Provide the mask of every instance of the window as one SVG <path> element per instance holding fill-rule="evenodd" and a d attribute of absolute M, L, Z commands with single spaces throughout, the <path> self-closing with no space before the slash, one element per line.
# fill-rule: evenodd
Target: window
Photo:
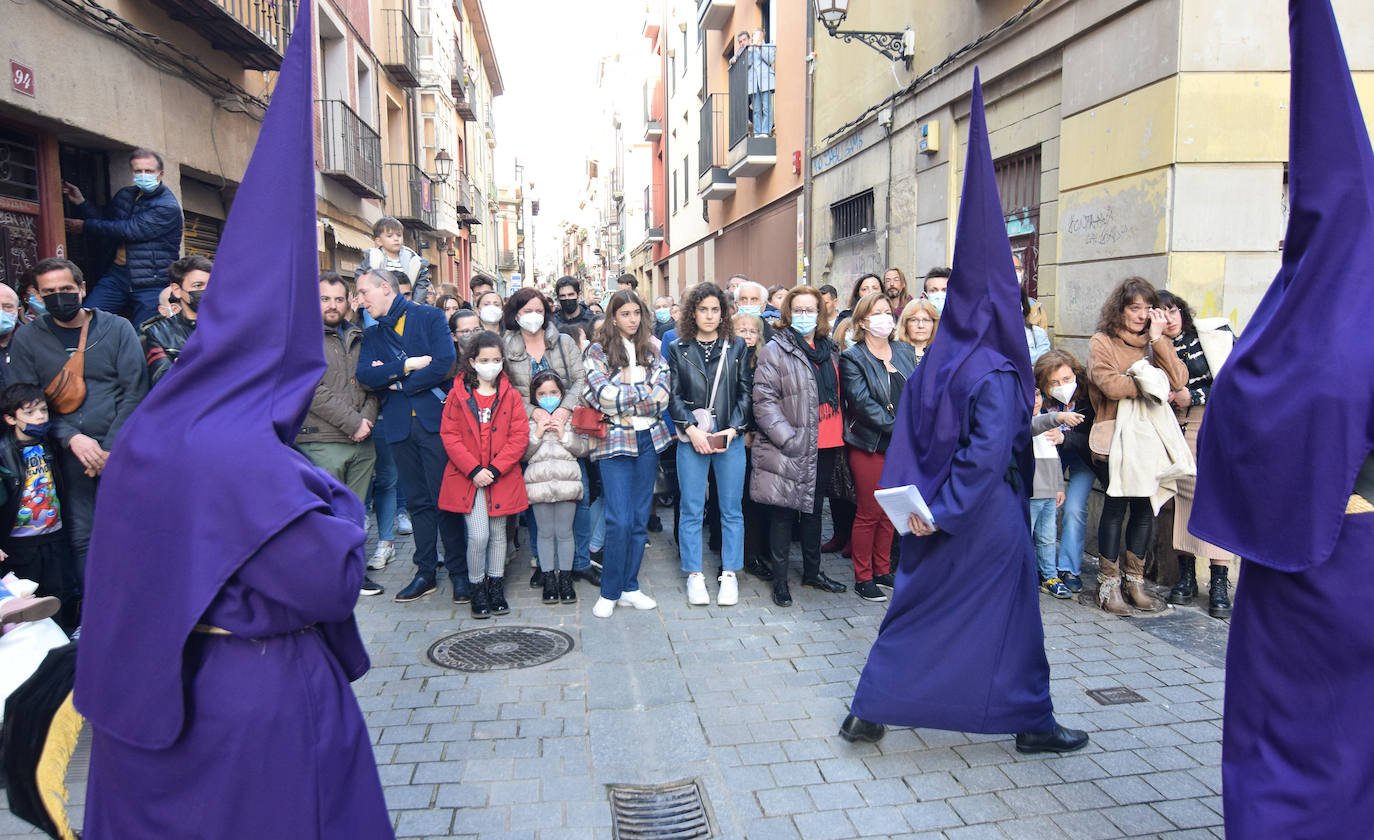
<path fill-rule="evenodd" d="M 994 169 L 1008 235 L 1013 252 L 1020 256 L 1026 278 L 1027 294 L 1034 298 L 1038 295 L 1040 189 L 1041 185 L 1041 152 L 1039 146 L 994 161 Z"/>
<path fill-rule="evenodd" d="M 835 203 L 830 206 L 832 217 L 832 241 L 837 241 L 870 232 L 873 226 L 874 204 L 874 193 L 872 189 Z"/>
<path fill-rule="evenodd" d="M 685 77 L 687 70 L 688 63 L 686 59 L 688 52 L 688 34 L 686 28 L 681 30 L 682 38 L 682 49 L 681 54 L 683 55 L 684 59 L 682 63 L 682 75 Z"/>
<path fill-rule="evenodd" d="M 682 171 L 683 181 L 683 195 L 689 197 L 692 193 L 689 181 L 689 157 L 684 155 Z M 686 204 L 686 200 L 684 200 L 684 205 Z"/>
<path fill-rule="evenodd" d="M 678 209 L 678 191 L 677 170 L 674 170 L 672 176 L 673 180 L 672 197 L 672 209 L 673 213 L 676 213 Z"/>

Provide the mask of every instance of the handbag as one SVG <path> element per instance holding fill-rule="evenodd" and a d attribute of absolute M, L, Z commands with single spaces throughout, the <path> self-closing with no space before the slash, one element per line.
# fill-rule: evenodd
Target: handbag
<path fill-rule="evenodd" d="M 78 347 L 44 389 L 49 404 L 55 413 L 65 415 L 76 411 L 85 400 L 87 391 L 84 379 L 84 356 L 90 320 L 89 317 L 81 330 Z"/>
<path fill-rule="evenodd" d="M 714 379 L 709 400 L 706 409 L 695 409 L 691 411 L 694 421 L 694 425 L 709 435 L 716 432 L 714 406 L 719 384 L 728 352 L 728 345 L 723 348 Z M 685 431 L 679 430 L 676 435 L 680 442 L 690 443 L 691 439 Z"/>
<path fill-rule="evenodd" d="M 607 434 L 607 419 L 605 414 L 594 408 L 583 405 L 579 405 L 574 408 L 571 419 L 572 426 L 575 433 L 585 435 L 597 439 L 604 439 Z"/>
<path fill-rule="evenodd" d="M 1116 420 L 1095 420 L 1089 435 L 1089 448 L 1093 455 L 1105 458 L 1110 454 L 1111 445 L 1114 435 Z"/>

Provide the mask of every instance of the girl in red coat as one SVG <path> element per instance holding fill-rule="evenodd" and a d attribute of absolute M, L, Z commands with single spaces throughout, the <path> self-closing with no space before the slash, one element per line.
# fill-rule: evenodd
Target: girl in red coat
<path fill-rule="evenodd" d="M 505 614 L 510 610 L 504 595 L 504 567 L 506 556 L 506 517 L 527 510 L 528 502 L 519 463 L 526 450 L 529 433 L 528 419 L 522 399 L 505 374 L 504 344 L 497 333 L 483 331 L 472 336 L 465 345 L 455 382 L 444 407 L 440 433 L 449 461 L 441 487 L 439 509 L 466 514 L 468 573 L 472 585 L 471 612 L 475 619 Z"/>

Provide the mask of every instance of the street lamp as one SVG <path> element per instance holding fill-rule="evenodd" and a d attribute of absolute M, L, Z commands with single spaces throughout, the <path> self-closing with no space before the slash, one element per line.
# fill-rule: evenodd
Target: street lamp
<path fill-rule="evenodd" d="M 904 62 L 906 69 L 910 69 L 914 57 L 915 33 L 909 25 L 903 32 L 857 31 L 840 31 L 839 28 L 846 19 L 850 0 L 816 0 L 818 17 L 831 36 L 846 42 L 858 41 L 867 45 L 894 62 L 899 59 Z"/>
<path fill-rule="evenodd" d="M 440 149 L 435 156 L 434 161 L 436 168 L 435 181 L 442 184 L 447 182 L 452 172 L 453 159 L 445 149 Z"/>

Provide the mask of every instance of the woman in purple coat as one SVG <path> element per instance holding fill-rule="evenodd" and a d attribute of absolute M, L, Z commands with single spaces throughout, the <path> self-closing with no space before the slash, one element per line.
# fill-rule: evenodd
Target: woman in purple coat
<path fill-rule="evenodd" d="M 968 158 L 953 269 L 940 332 L 923 363 L 906 382 L 882 476 L 882 487 L 916 486 L 928 501 L 934 527 L 911 516 L 912 535 L 904 536 L 892 603 L 868 659 L 841 734 L 847 740 L 878 741 L 886 724 L 986 733 L 1015 733 L 1018 752 L 1069 752 L 1087 744 L 1087 734 L 1059 726 L 1054 719 L 1038 601 L 1038 583 L 1028 504 L 1033 468 L 1030 440 L 1033 384 L 1016 279 L 995 184 L 978 78 L 975 70 Z"/>

